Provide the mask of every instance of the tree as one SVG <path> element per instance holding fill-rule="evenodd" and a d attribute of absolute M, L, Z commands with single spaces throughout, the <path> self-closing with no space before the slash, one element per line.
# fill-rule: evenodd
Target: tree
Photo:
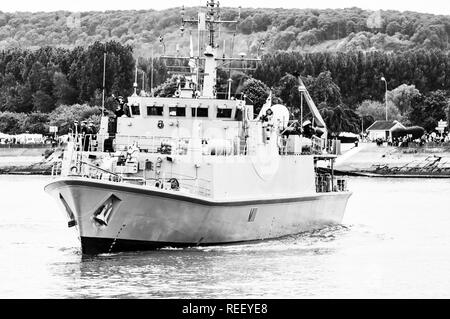
<path fill-rule="evenodd" d="M 55 72 L 53 79 L 54 86 L 53 91 L 53 95 L 56 100 L 56 105 L 64 104 L 69 105 L 76 103 L 78 94 L 77 90 L 70 85 L 67 79 L 66 75 L 60 72 Z"/>
<path fill-rule="evenodd" d="M 274 89 L 274 92 L 277 97 L 281 98 L 284 104 L 289 107 L 299 107 L 301 102 L 300 93 L 298 90 L 299 83 L 297 78 L 291 74 L 287 74 L 281 78 Z"/>
<path fill-rule="evenodd" d="M 20 113 L 6 112 L 2 112 L 4 113 L 0 113 L 0 132 L 7 134 L 17 134 L 22 133 L 21 130 L 21 123 L 24 117 L 24 114 Z"/>
<path fill-rule="evenodd" d="M 396 21 L 391 21 L 386 27 L 386 32 L 387 34 L 392 36 L 393 35 L 396 33 L 401 31 L 401 27 L 399 23 Z"/>
<path fill-rule="evenodd" d="M 379 120 L 386 120 L 386 104 L 378 101 L 369 100 L 365 100 L 358 106 L 356 111 L 359 116 L 363 117 L 370 116 L 374 121 Z M 388 101 L 388 120 L 393 120 L 402 121 L 402 117 L 396 106 L 390 101 Z"/>
<path fill-rule="evenodd" d="M 71 128 L 73 128 L 74 121 L 79 121 L 86 120 L 89 118 L 93 119 L 97 115 L 101 114 L 101 107 L 92 107 L 85 104 L 81 105 L 77 104 L 72 106 L 62 105 L 58 107 L 53 111 L 49 114 L 50 122 L 49 124 L 52 126 L 57 126 L 59 134 L 67 134 Z"/>
<path fill-rule="evenodd" d="M 349 132 L 358 133 L 360 129 L 360 119 L 358 115 L 354 111 L 349 108 L 342 105 L 337 105 L 339 106 L 321 108 L 320 112 L 327 126 L 329 132 L 332 136 L 336 136 L 342 132 Z"/>
<path fill-rule="evenodd" d="M 52 97 L 46 93 L 40 90 L 37 91 L 37 92 L 33 94 L 33 99 L 32 97 L 33 103 L 33 110 L 39 112 L 43 112 L 45 113 L 50 112 L 54 109 L 55 103 Z"/>
<path fill-rule="evenodd" d="M 262 82 L 256 79 L 251 78 L 246 80 L 242 88 L 241 92 L 250 100 L 253 105 L 255 114 L 259 114 L 261 108 L 267 100 L 269 93 L 269 88 Z"/>
<path fill-rule="evenodd" d="M 172 77 L 168 79 L 163 83 L 154 89 L 154 94 L 155 96 L 164 97 L 172 97 L 175 93 L 179 86 L 184 87 L 185 82 L 185 78 L 184 77 L 180 77 L 176 75 L 172 75 Z"/>
<path fill-rule="evenodd" d="M 436 127 L 439 120 L 442 120 L 447 118 L 446 112 L 449 108 L 450 102 L 449 98 L 446 92 L 442 90 L 436 90 L 424 96 L 422 95 L 414 99 L 411 105 L 411 109 L 406 115 L 411 124 L 416 125 L 422 126 L 425 130 L 429 132 L 434 131 Z"/>
<path fill-rule="evenodd" d="M 320 73 L 316 78 L 311 76 L 306 77 L 304 83 L 308 90 L 312 98 L 316 104 L 324 103 L 328 106 L 336 106 L 342 103 L 341 94 L 339 86 L 333 81 L 330 71 L 326 71 Z"/>
<path fill-rule="evenodd" d="M 400 112 L 401 116 L 408 112 L 411 106 L 411 102 L 417 97 L 420 96 L 420 92 L 415 87 L 415 85 L 410 85 L 402 84 L 393 90 L 388 92 L 388 100 L 392 101 Z"/>
<path fill-rule="evenodd" d="M 48 114 L 43 113 L 39 112 L 35 112 L 35 113 L 28 114 L 24 119 L 21 124 L 21 132 L 25 132 L 27 131 L 30 133 L 43 134 L 48 133 L 48 126 L 49 118 Z"/>
<path fill-rule="evenodd" d="M 287 50 L 295 40 L 296 38 L 296 32 L 295 32 L 291 30 L 288 30 L 277 33 L 273 39 L 272 44 L 273 47 L 278 50 Z"/>

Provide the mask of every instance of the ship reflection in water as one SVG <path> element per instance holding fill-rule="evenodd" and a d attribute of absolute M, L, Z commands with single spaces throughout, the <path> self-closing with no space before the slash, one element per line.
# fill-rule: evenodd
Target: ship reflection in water
<path fill-rule="evenodd" d="M 344 224 L 270 241 L 242 245 L 199 247 L 130 253 L 106 254 L 94 257 L 82 257 L 76 231 L 67 231 L 67 221 L 51 198 L 44 193 L 42 186 L 49 182 L 49 177 L 34 177 L 0 176 L 0 188 L 3 192 L 0 213 L 0 298 L 132 298 L 331 298 L 450 297 L 450 254 L 450 216 L 448 212 L 450 197 L 442 195 L 450 193 L 450 183 L 444 179 L 387 179 L 349 178 L 349 184 L 355 191 L 348 203 Z"/>

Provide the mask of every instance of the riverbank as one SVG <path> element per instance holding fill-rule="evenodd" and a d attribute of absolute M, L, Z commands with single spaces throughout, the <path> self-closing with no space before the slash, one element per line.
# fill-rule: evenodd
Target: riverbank
<path fill-rule="evenodd" d="M 62 148 L 53 148 L 50 146 L 46 147 L 37 147 L 33 148 L 29 147 L 19 148 L 18 147 L 12 148 L 0 148 L 0 174 L 34 175 L 51 175 L 52 167 L 54 163 L 62 153 Z"/>
<path fill-rule="evenodd" d="M 444 178 L 450 178 L 450 149 L 446 147 L 407 147 L 379 146 L 374 143 L 360 143 L 357 147 L 353 147 L 343 152 L 342 154 L 336 161 L 335 169 L 337 174 L 346 175 L 353 175 L 389 177 L 421 177 Z"/>
<path fill-rule="evenodd" d="M 357 147 L 353 144 L 341 144 L 341 154 L 335 161 L 335 175 L 382 177 L 412 177 L 435 178 L 450 178 L 450 150 L 445 147 L 406 147 L 378 146 L 374 143 L 360 143 Z M 37 175 L 50 175 L 52 171 L 52 166 L 62 156 L 62 148 L 18 148 L 10 149 L 0 148 L 0 174 Z"/>

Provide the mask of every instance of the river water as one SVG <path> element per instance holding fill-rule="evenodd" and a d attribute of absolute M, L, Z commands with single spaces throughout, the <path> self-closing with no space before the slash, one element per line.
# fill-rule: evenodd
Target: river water
<path fill-rule="evenodd" d="M 122 253 L 86 258 L 81 256 L 75 228 L 67 228 L 67 221 L 54 202 L 42 189 L 51 178 L 39 176 L 4 176 L 0 177 L 0 298 L 398 298 L 450 298 L 450 181 L 446 179 L 398 179 L 350 178 L 349 185 L 354 192 L 349 201 L 343 225 L 275 240 L 253 244 L 204 248 L 170 249 L 153 252 Z"/>

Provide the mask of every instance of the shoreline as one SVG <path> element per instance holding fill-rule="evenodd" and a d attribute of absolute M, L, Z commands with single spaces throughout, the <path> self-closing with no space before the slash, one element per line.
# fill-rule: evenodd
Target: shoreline
<path fill-rule="evenodd" d="M 0 175 L 51 175 L 52 169 L 54 163 L 62 153 L 62 149 L 57 147 L 37 147 L 33 148 L 28 146 L 23 148 L 13 147 L 15 148 L 0 148 Z"/>
<path fill-rule="evenodd" d="M 339 176 L 351 176 L 395 178 L 450 178 L 450 152 L 445 148 L 436 147 L 427 149 L 425 148 L 406 148 L 387 146 L 378 146 L 374 143 L 361 143 L 357 146 L 351 143 L 342 145 L 341 154 L 336 160 L 334 168 L 334 175 Z M 58 161 L 62 152 L 62 148 L 47 148 L 53 151 L 45 158 L 44 153 L 45 149 L 41 148 L 37 148 L 33 149 L 28 147 L 26 155 L 16 149 L 13 153 L 5 151 L 9 149 L 0 149 L 0 175 L 51 175 L 54 162 Z M 321 169 L 329 172 L 329 168 L 322 167 Z"/>
<path fill-rule="evenodd" d="M 379 146 L 374 143 L 361 143 L 356 147 L 352 147 L 343 152 L 337 159 L 335 165 L 335 169 L 336 175 L 346 175 L 376 177 L 403 178 L 450 178 L 450 151 L 448 146 L 418 147 L 407 147 Z"/>

